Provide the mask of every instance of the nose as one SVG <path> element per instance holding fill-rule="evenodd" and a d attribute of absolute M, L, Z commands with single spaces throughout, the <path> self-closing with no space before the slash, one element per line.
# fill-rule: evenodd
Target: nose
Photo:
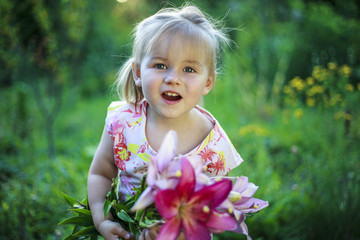
<path fill-rule="evenodd" d="M 180 84 L 180 82 L 181 82 L 179 73 L 174 69 L 169 69 L 166 73 L 164 81 L 166 84 L 173 85 L 173 84 L 176 85 Z"/>

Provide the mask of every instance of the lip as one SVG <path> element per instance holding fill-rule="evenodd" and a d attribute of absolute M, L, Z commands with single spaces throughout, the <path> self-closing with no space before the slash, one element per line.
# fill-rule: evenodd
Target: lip
<path fill-rule="evenodd" d="M 181 101 L 182 99 L 181 93 L 180 95 L 178 92 L 170 90 L 165 90 L 167 91 L 163 91 L 161 94 L 161 97 L 164 102 L 169 105 L 173 105 Z M 169 100 L 164 97 L 165 92 L 166 93 L 171 93 L 176 94 L 180 96 L 180 98 L 176 100 Z"/>

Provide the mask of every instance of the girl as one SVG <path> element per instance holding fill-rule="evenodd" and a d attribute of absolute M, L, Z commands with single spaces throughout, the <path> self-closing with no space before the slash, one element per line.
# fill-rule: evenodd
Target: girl
<path fill-rule="evenodd" d="M 139 23 L 135 30 L 132 57 L 128 60 L 120 71 L 117 82 L 118 87 L 126 101 L 120 102 L 114 102 L 109 106 L 104 131 L 99 145 L 90 168 L 88 179 L 88 195 L 90 207 L 92 211 L 94 224 L 101 235 L 106 239 L 129 238 L 133 237 L 118 224 L 112 221 L 110 216 L 104 219 L 103 214 L 103 207 L 106 194 L 109 190 L 113 179 L 118 173 L 121 183 L 119 190 L 122 201 L 134 194 L 134 188 L 138 187 L 143 176 L 146 172 L 150 157 L 155 156 L 166 133 L 170 130 L 176 130 L 178 137 L 178 143 L 177 154 L 185 155 L 189 159 L 202 162 L 209 176 L 225 175 L 232 169 L 240 164 L 242 160 L 218 122 L 209 112 L 197 105 L 203 96 L 208 94 L 215 84 L 216 72 L 216 59 L 221 43 L 228 42 L 226 36 L 197 8 L 193 6 L 186 6 L 181 9 L 164 9 Z M 155 239 L 157 234 L 154 228 L 143 232 L 139 239 Z"/>

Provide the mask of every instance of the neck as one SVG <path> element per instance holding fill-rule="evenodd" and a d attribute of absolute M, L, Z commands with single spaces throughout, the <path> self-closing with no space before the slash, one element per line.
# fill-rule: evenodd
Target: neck
<path fill-rule="evenodd" d="M 165 135 L 168 131 L 172 130 L 176 131 L 178 135 L 182 132 L 187 129 L 196 122 L 197 115 L 196 111 L 197 111 L 194 107 L 192 110 L 178 118 L 164 118 L 160 117 L 153 112 L 149 111 L 147 115 L 147 127 L 151 127 L 155 129 L 157 129 L 157 131 L 165 132 Z"/>
<path fill-rule="evenodd" d="M 174 119 L 159 118 L 156 113 L 152 113 L 148 112 L 147 116 L 146 129 L 146 135 L 148 142 L 154 151 L 158 151 L 163 140 L 168 131 L 173 130 L 177 133 L 178 139 L 177 154 L 186 154 L 197 146 L 206 137 L 213 127 L 213 124 L 196 109 L 194 108 L 186 114 L 178 118 Z"/>
<path fill-rule="evenodd" d="M 152 112 L 148 112 L 147 116 L 146 129 L 146 136 L 149 143 L 152 148 L 156 151 L 158 151 L 163 140 L 165 136 L 170 130 L 174 130 L 177 134 L 178 140 L 177 154 L 184 154 L 191 150 L 193 146 L 187 146 L 187 139 L 191 138 L 194 128 L 194 124 L 198 123 L 196 116 L 196 109 L 193 109 L 187 114 L 175 119 L 163 118 L 156 116 L 156 114 Z"/>

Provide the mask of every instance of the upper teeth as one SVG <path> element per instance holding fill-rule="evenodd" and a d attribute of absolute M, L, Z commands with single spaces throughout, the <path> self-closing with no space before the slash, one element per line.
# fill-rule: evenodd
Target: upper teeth
<path fill-rule="evenodd" d="M 178 94 L 169 92 L 164 93 L 169 96 L 178 96 Z"/>

